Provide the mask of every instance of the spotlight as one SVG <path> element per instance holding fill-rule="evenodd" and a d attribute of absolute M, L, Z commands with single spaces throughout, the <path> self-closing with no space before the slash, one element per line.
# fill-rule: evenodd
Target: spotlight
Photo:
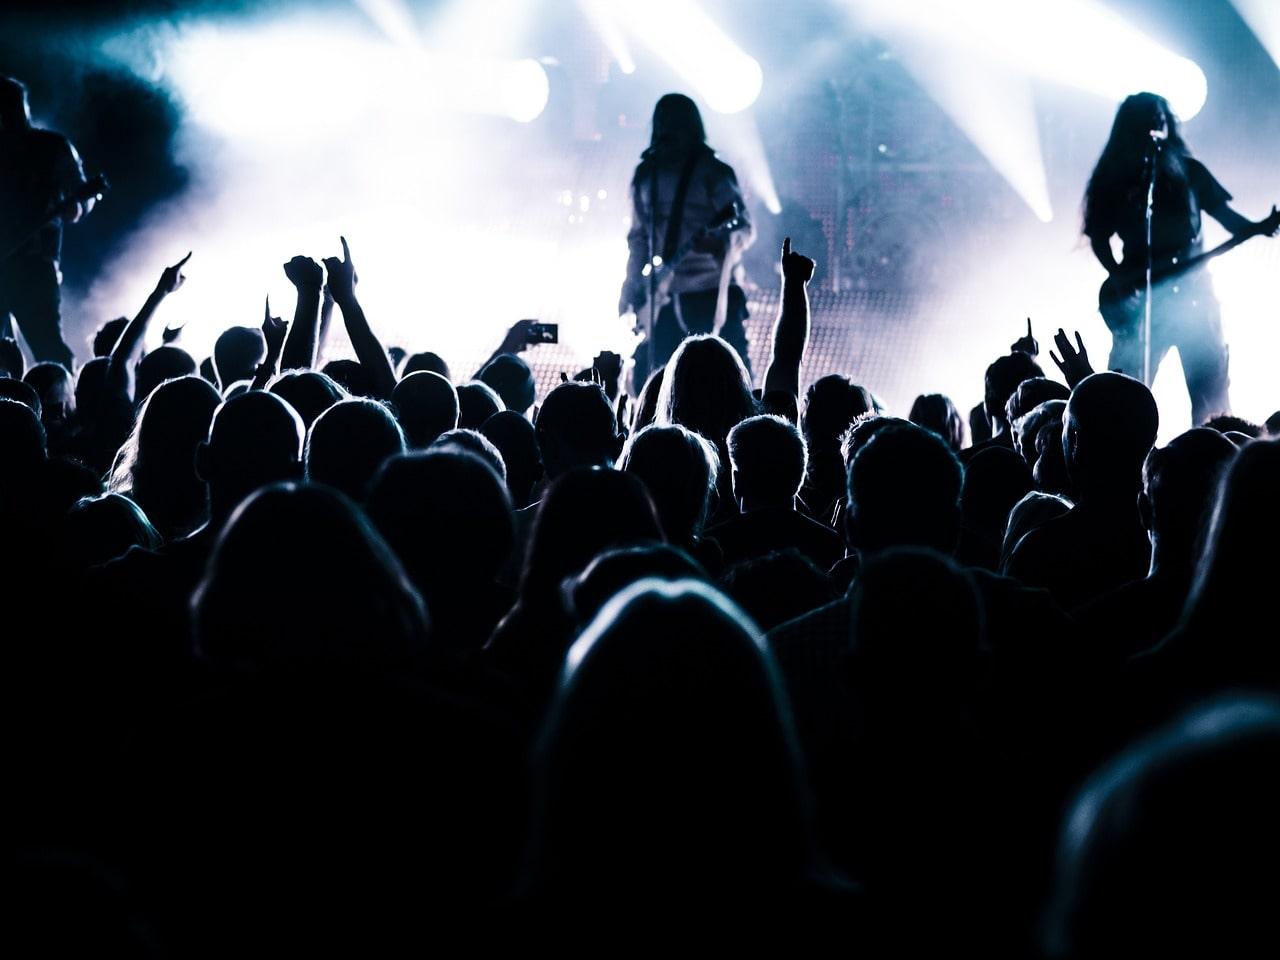
<path fill-rule="evenodd" d="M 1280 65 L 1280 4 L 1273 0 L 1231 0 L 1241 17 L 1248 25 L 1260 43 L 1267 51 L 1279 67 Z"/>

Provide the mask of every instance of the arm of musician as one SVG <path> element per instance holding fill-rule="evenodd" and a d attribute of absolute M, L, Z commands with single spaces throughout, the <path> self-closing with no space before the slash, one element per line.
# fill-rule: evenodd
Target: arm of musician
<path fill-rule="evenodd" d="M 1231 208 L 1226 202 L 1205 211 L 1222 225 L 1235 237 L 1250 236 L 1256 234 L 1274 234 L 1275 227 L 1271 224 L 1276 215 L 1274 206 L 1272 212 L 1271 217 L 1257 222 L 1250 220 Z"/>
<path fill-rule="evenodd" d="M 283 265 L 285 275 L 295 287 L 297 294 L 294 318 L 283 345 L 282 358 L 282 369 L 314 368 L 316 362 L 319 337 L 319 312 L 324 273 L 321 267 L 314 259 L 299 255 Z"/>
<path fill-rule="evenodd" d="M 359 362 L 367 371 L 372 381 L 375 398 L 389 399 L 396 383 L 395 373 L 385 347 L 373 332 L 355 295 L 355 270 L 345 237 L 341 239 L 344 258 L 325 258 L 324 262 L 334 300 L 342 314 L 349 337 Z"/>
<path fill-rule="evenodd" d="M 111 352 L 106 375 L 106 390 L 115 397 L 128 399 L 132 392 L 132 370 L 155 312 L 166 297 L 177 290 L 186 281 L 182 269 L 192 256 L 190 252 L 176 264 L 165 269 L 152 292 L 137 315 L 128 324 Z"/>
<path fill-rule="evenodd" d="M 755 226 L 752 221 L 736 178 L 731 169 L 725 167 L 726 175 L 717 179 L 711 188 L 713 209 L 718 212 L 733 204 L 739 210 L 743 225 L 731 235 L 731 243 L 730 254 L 739 256 L 753 245 L 757 235 Z"/>
<path fill-rule="evenodd" d="M 764 392 L 781 391 L 798 398 L 799 392 L 800 369 L 809 336 L 810 310 L 806 284 L 811 280 L 816 265 L 812 259 L 791 251 L 789 236 L 784 241 L 782 251 L 782 290 L 779 315 L 774 328 L 770 359 L 764 383 Z"/>
<path fill-rule="evenodd" d="M 55 176 L 59 191 L 66 193 L 74 192 L 86 183 L 81 160 L 74 146 L 68 141 L 64 141 L 66 149 L 58 154 Z M 65 223 L 74 223 L 92 210 L 95 202 L 94 198 L 90 197 L 81 202 L 69 199 L 59 212 L 61 217 Z"/>

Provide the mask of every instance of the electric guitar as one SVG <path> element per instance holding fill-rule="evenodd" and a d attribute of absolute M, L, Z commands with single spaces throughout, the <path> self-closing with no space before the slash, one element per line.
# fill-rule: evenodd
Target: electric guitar
<path fill-rule="evenodd" d="M 1108 277 L 1099 290 L 1099 311 L 1112 335 L 1123 335 L 1133 333 L 1140 324 L 1145 312 L 1146 285 L 1145 269 L 1137 273 L 1119 272 Z M 1233 237 L 1213 249 L 1191 257 L 1170 257 L 1154 262 L 1152 268 L 1152 283 L 1166 281 L 1202 267 L 1214 258 L 1224 254 L 1256 236 L 1273 235 L 1280 229 L 1280 213 L 1274 205 L 1270 215 L 1252 230 Z"/>
<path fill-rule="evenodd" d="M 647 300 L 651 277 L 654 305 L 652 311 L 654 317 L 672 300 L 670 290 L 675 278 L 675 269 L 688 255 L 711 239 L 723 238 L 746 225 L 745 215 L 740 205 L 735 202 L 721 210 L 689 240 L 678 248 L 668 261 L 657 255 L 641 271 L 646 281 L 641 302 L 634 305 L 637 321 L 642 317 L 647 318 L 652 314 Z M 637 332 L 644 332 L 646 324 L 637 322 Z"/>
<path fill-rule="evenodd" d="M 98 174 L 71 190 L 63 192 L 48 206 L 39 223 L 19 235 L 18 241 L 6 245 L 0 255 L 0 262 L 6 261 L 15 255 L 43 229 L 61 216 L 62 209 L 70 202 L 83 203 L 90 199 L 100 200 L 110 191 L 110 185 L 104 174 Z"/>

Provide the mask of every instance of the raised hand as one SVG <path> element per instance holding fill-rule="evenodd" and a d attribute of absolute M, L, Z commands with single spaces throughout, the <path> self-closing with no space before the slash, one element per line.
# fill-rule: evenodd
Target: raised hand
<path fill-rule="evenodd" d="M 164 269 L 156 286 L 156 292 L 163 296 L 173 293 L 182 286 L 186 279 L 181 270 L 193 255 L 190 251 L 185 257 L 175 264 Z"/>
<path fill-rule="evenodd" d="M 1274 237 L 1280 234 L 1280 212 L 1274 204 L 1268 216 L 1256 224 L 1256 228 L 1258 235 Z"/>
<path fill-rule="evenodd" d="M 1020 338 L 1011 345 L 1011 351 L 1024 353 L 1032 357 L 1038 356 L 1039 350 L 1039 345 L 1032 333 L 1031 319 L 1027 317 L 1027 332 L 1025 336 Z"/>
<path fill-rule="evenodd" d="M 184 326 L 180 324 L 174 327 L 166 326 L 162 332 L 161 338 L 164 345 L 169 345 L 176 341 L 180 336 Z"/>
<path fill-rule="evenodd" d="M 264 315 L 261 329 L 266 343 L 268 356 L 273 357 L 278 356 L 283 346 L 287 330 L 287 324 L 279 317 L 272 317 L 270 308 L 268 296 L 265 302 Z"/>
<path fill-rule="evenodd" d="M 535 321 L 531 319 L 521 319 L 514 324 L 509 329 L 501 344 L 493 356 L 504 353 L 517 354 L 523 352 L 528 345 L 530 328 Z"/>
<path fill-rule="evenodd" d="M 324 281 L 324 274 L 322 268 L 313 258 L 297 255 L 283 265 L 285 275 L 296 288 L 306 287 L 319 289 Z"/>
<path fill-rule="evenodd" d="M 781 259 L 781 266 L 783 278 L 788 281 L 797 281 L 806 285 L 813 277 L 816 266 L 816 262 L 810 258 L 798 253 L 792 253 L 790 237 L 785 237 L 783 243 Z"/>
<path fill-rule="evenodd" d="M 1063 374 L 1069 387 L 1074 388 L 1081 381 L 1094 373 L 1080 334 L 1075 332 L 1076 346 L 1073 348 L 1063 329 L 1059 328 L 1054 340 L 1059 352 L 1057 355 L 1051 349 L 1050 356 Z"/>
<path fill-rule="evenodd" d="M 343 253 L 342 258 L 328 257 L 323 261 L 327 277 L 327 285 L 335 301 L 340 306 L 355 299 L 354 289 L 356 282 L 355 268 L 345 237 L 340 237 Z"/>

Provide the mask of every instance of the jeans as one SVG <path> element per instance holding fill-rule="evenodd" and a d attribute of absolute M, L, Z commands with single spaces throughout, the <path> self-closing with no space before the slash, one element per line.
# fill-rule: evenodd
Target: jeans
<path fill-rule="evenodd" d="M 656 321 L 653 342 L 653 361 L 650 367 L 648 342 L 642 342 L 635 353 L 634 394 L 638 396 L 651 371 L 666 364 L 681 342 L 688 336 L 711 333 L 714 325 L 715 309 L 718 295 L 716 290 L 679 294 L 679 317 L 677 315 L 675 298 L 660 310 Z M 731 284 L 727 291 L 726 319 L 719 336 L 736 350 L 750 374 L 751 370 L 744 321 L 749 315 L 744 291 L 737 284 Z"/>
<path fill-rule="evenodd" d="M 36 362 L 51 361 L 60 363 L 71 370 L 74 355 L 63 339 L 60 324 L 60 275 L 57 262 L 47 257 L 24 256 L 12 258 L 0 266 L 0 336 L 12 336 L 10 314 L 16 322 Z"/>

